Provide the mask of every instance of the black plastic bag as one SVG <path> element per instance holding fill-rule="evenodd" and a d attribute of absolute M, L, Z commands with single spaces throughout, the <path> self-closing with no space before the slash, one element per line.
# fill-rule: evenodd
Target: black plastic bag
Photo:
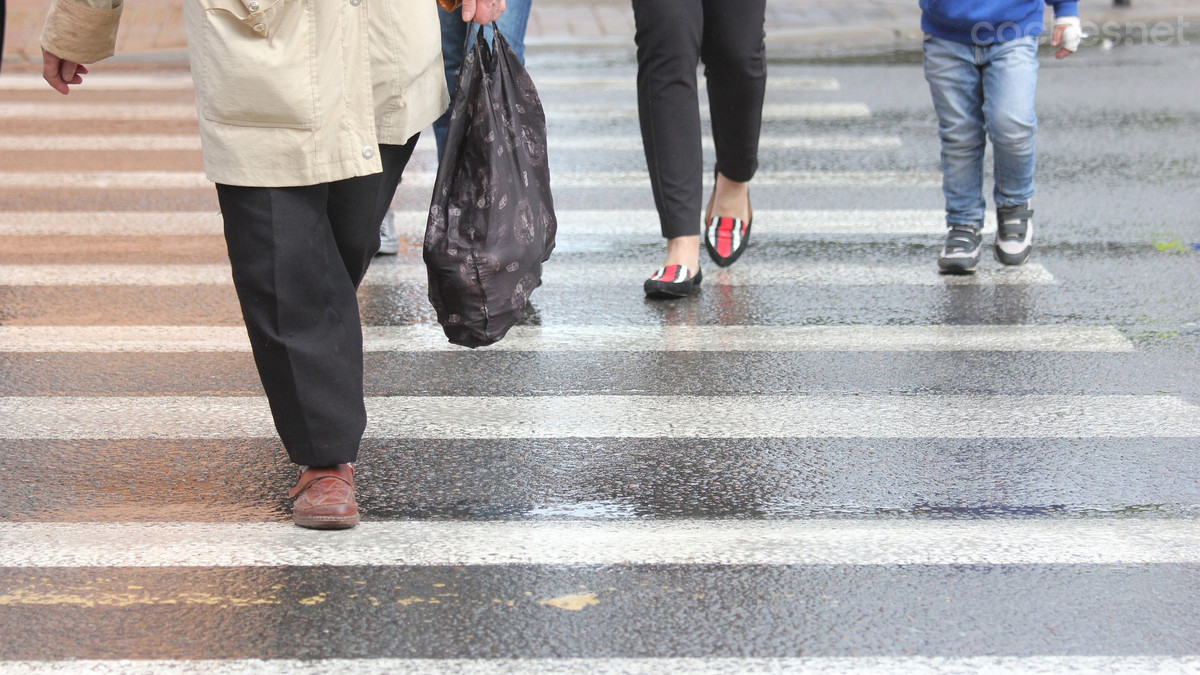
<path fill-rule="evenodd" d="M 555 243 L 556 223 L 549 180 L 545 118 L 538 93 L 526 70 L 497 30 L 490 46 L 486 43 L 482 26 L 472 45 L 465 52 L 430 207 L 423 252 L 429 279 L 429 296 L 450 343 L 474 348 L 498 342 L 523 315 L 530 295 L 541 283 L 542 263 L 548 259 Z"/>

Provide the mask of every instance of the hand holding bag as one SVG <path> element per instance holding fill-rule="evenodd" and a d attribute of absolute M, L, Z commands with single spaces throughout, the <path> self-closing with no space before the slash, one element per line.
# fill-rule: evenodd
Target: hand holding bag
<path fill-rule="evenodd" d="M 523 314 L 531 292 L 541 284 L 542 265 L 554 249 L 557 224 L 550 187 L 545 119 L 538 93 L 526 70 L 493 24 L 494 38 L 489 48 L 481 26 L 474 44 L 465 50 L 430 208 L 423 250 L 429 281 L 429 296 L 449 342 L 471 348 L 489 345 L 501 339 Z"/>

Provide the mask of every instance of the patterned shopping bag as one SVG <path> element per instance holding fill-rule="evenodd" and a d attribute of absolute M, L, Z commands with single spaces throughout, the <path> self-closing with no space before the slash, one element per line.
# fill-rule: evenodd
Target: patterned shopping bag
<path fill-rule="evenodd" d="M 535 84 L 498 30 L 489 46 L 481 26 L 477 37 L 465 53 L 429 212 L 423 251 L 429 278 L 429 296 L 449 342 L 474 348 L 499 341 L 524 313 L 529 296 L 541 283 L 542 266 L 555 246 L 556 225 L 548 166 L 545 117 Z"/>

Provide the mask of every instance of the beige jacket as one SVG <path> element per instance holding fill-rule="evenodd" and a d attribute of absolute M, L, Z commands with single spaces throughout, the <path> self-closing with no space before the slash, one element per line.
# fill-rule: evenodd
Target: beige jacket
<path fill-rule="evenodd" d="M 185 20 L 206 174 L 214 182 L 232 185 L 278 187 L 325 183 L 381 171 L 378 144 L 402 144 L 436 119 L 448 104 L 440 47 L 440 29 L 433 0 L 185 0 Z M 61 58 L 89 64 L 112 55 L 123 0 L 54 0 L 42 36 L 42 47 Z"/>

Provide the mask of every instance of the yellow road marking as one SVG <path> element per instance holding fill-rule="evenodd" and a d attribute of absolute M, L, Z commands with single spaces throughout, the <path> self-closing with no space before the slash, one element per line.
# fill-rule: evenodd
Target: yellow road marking
<path fill-rule="evenodd" d="M 571 611 L 578 611 L 590 605 L 598 605 L 599 601 L 595 593 L 583 593 L 579 594 L 574 594 L 538 601 L 538 604 Z"/>

